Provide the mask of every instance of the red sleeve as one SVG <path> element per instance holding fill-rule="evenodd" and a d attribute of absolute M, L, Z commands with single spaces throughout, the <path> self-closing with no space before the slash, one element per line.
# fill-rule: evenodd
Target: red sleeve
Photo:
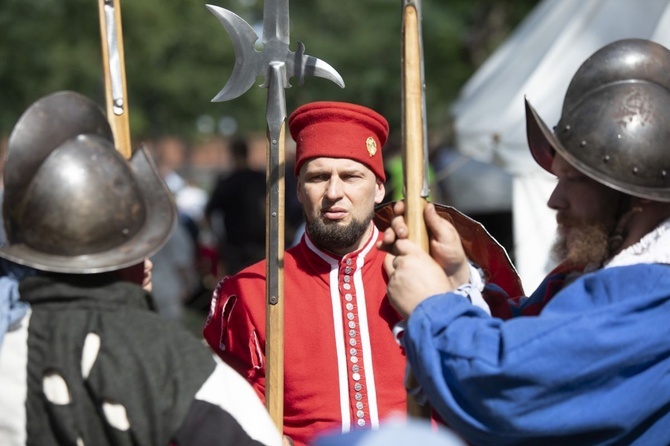
<path fill-rule="evenodd" d="M 253 292 L 249 295 L 242 293 L 237 279 L 233 277 L 221 280 L 214 291 L 208 317 L 203 330 L 204 338 L 213 350 L 227 363 L 248 380 L 263 402 L 265 391 L 265 338 L 264 334 L 265 320 L 264 295 L 255 296 Z M 260 310 L 249 306 L 249 303 L 254 303 L 254 298 L 262 303 Z M 245 293 L 250 292 L 245 289 Z"/>

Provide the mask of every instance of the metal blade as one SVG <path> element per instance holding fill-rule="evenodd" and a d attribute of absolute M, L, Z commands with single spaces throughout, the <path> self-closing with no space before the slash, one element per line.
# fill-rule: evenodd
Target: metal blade
<path fill-rule="evenodd" d="M 289 14 L 289 0 L 265 0 L 263 14 L 263 33 L 262 40 L 264 44 L 272 42 L 280 42 L 286 45 L 287 50 L 290 42 L 289 37 L 289 27 L 290 23 Z"/>
<path fill-rule="evenodd" d="M 217 102 L 229 100 L 236 98 L 247 92 L 255 82 L 258 75 L 258 69 L 259 61 L 253 59 L 258 59 L 258 53 L 253 49 L 255 43 L 259 38 L 254 29 L 249 24 L 236 14 L 228 10 L 212 5 L 205 5 L 217 18 L 222 24 L 228 33 L 231 39 L 236 57 L 234 67 L 231 76 L 220 92 L 212 99 L 212 102 Z"/>

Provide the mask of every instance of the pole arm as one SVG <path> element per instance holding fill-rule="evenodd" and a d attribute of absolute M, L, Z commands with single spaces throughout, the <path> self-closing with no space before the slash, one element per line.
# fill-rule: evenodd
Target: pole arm
<path fill-rule="evenodd" d="M 430 192 L 428 184 L 428 154 L 423 53 L 421 31 L 420 0 L 404 0 L 403 11 L 402 43 L 403 101 L 403 146 L 406 210 L 406 216 L 409 232 L 409 238 L 428 251 L 428 237 L 423 217 L 423 212 Z"/>
<path fill-rule="evenodd" d="M 296 53 L 289 49 L 289 0 L 265 0 L 263 18 L 263 51 L 257 51 L 254 46 L 259 37 L 254 28 L 240 17 L 228 10 L 212 5 L 206 6 L 219 20 L 231 38 L 236 58 L 230 78 L 213 100 L 217 102 L 235 99 L 245 93 L 256 81 L 257 77 L 262 76 L 265 82 L 259 87 L 268 89 L 266 112 L 267 131 L 266 210 L 267 223 L 266 230 L 266 339 L 265 345 L 266 363 L 266 408 L 281 433 L 283 429 L 284 363 L 284 240 L 285 148 L 285 134 L 286 120 L 285 89 L 290 87 L 289 78 L 295 78 L 300 85 L 306 76 L 316 76 L 330 80 L 344 88 L 344 83 L 340 75 L 330 65 L 319 59 L 306 55 L 304 45 L 299 42 Z"/>
<path fill-rule="evenodd" d="M 131 156 L 132 152 L 130 136 L 124 55 L 120 0 L 98 0 L 104 82 L 105 86 L 106 104 L 107 117 L 114 136 L 114 144 L 117 150 L 128 160 Z"/>
<path fill-rule="evenodd" d="M 280 432 L 283 432 L 284 374 L 284 280 L 285 198 L 285 130 L 286 124 L 285 89 L 282 80 L 285 76 L 283 63 L 278 62 L 270 64 L 267 77 L 268 91 L 266 116 L 267 122 L 266 181 L 266 299 L 266 340 L 265 351 L 267 364 L 266 369 L 266 407 Z"/>
<path fill-rule="evenodd" d="M 420 0 L 403 0 L 402 32 L 402 107 L 403 165 L 406 209 L 405 214 L 409 233 L 407 237 L 429 252 L 429 239 L 423 215 L 429 194 L 428 179 L 428 155 L 423 54 L 421 31 Z M 408 394 L 407 409 L 410 416 L 422 418 L 430 418 L 431 409 L 429 405 L 420 405 L 413 395 Z M 418 385 L 411 372 L 407 378 L 407 388 L 414 388 Z"/>

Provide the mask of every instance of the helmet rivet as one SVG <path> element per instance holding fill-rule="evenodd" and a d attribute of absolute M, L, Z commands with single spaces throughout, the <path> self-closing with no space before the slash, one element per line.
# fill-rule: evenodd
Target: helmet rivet
<path fill-rule="evenodd" d="M 622 135 L 621 134 L 617 134 L 617 139 L 622 139 Z"/>
<path fill-rule="evenodd" d="M 125 237 L 126 236 L 129 234 L 130 230 L 128 228 L 124 228 L 122 231 L 122 233 Z"/>
<path fill-rule="evenodd" d="M 609 155 L 606 155 L 603 157 L 603 161 L 606 163 L 608 163 L 611 159 Z"/>
<path fill-rule="evenodd" d="M 566 125 L 563 130 L 564 133 L 566 133 L 570 131 L 571 130 L 571 126 L 570 125 Z"/>
<path fill-rule="evenodd" d="M 580 147 L 582 147 L 582 148 L 586 146 L 587 144 L 587 142 L 583 140 L 580 143 Z"/>
<path fill-rule="evenodd" d="M 664 178 L 668 177 L 667 176 L 667 172 L 666 170 L 662 170 L 661 172 L 661 176 Z"/>
<path fill-rule="evenodd" d="M 637 175 L 639 171 L 638 167 L 633 167 L 632 172 L 635 175 Z"/>

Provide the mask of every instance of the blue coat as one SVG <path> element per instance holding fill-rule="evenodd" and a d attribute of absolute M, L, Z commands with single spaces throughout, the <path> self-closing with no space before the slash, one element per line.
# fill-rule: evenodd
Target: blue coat
<path fill-rule="evenodd" d="M 402 339 L 413 372 L 433 406 L 446 422 L 473 445 L 561 444 L 600 445 L 620 444 L 670 445 L 670 265 L 641 264 L 601 270 L 583 276 L 557 294 L 537 316 L 516 318 L 506 321 L 488 316 L 461 296 L 451 293 L 433 296 L 421 303 L 409 318 L 406 332 Z"/>

